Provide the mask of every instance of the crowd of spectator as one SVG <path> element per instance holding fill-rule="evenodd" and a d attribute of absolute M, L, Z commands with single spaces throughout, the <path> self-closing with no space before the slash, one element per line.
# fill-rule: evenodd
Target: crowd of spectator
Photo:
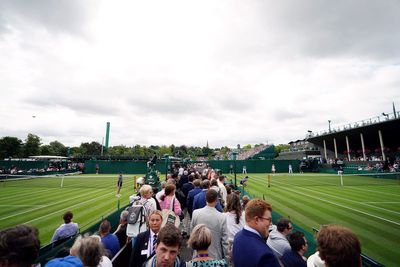
<path fill-rule="evenodd" d="M 52 174 L 59 172 L 61 173 L 70 172 L 74 172 L 83 171 L 84 167 L 84 163 L 74 163 L 62 164 L 58 162 L 52 162 L 47 165 L 49 166 L 45 166 L 42 168 L 34 168 L 24 169 L 13 165 L 9 167 L 3 167 L 5 166 L 0 167 L 0 174 L 3 175 L 46 175 L 47 173 Z"/>
<path fill-rule="evenodd" d="M 311 264 L 319 262 L 328 267 L 343 266 L 360 266 L 361 247 L 357 238 L 349 229 L 334 225 L 324 226 L 317 236 L 318 252 L 308 259 L 304 256 L 308 248 L 308 243 L 302 232 L 293 232 L 293 225 L 289 219 L 282 218 L 272 225 L 272 206 L 264 200 L 256 199 L 250 200 L 225 182 L 225 176 L 219 174 L 210 168 L 205 171 L 189 166 L 175 171 L 167 176 L 163 189 L 159 192 L 147 185 L 142 185 L 137 194 L 129 197 L 133 205 L 141 204 L 145 210 L 147 229 L 132 237 L 127 235 L 130 214 L 127 210 L 121 213 L 119 225 L 114 232 L 108 219 L 102 222 L 96 235 L 77 237 L 75 243 L 68 252 L 48 262 L 45 266 L 113 266 L 112 260 L 120 257 L 120 266 L 172 266 L 233 266 L 237 267 L 268 266 L 307 266 L 307 260 Z M 33 263 L 37 259 L 39 246 L 36 229 L 26 226 L 19 226 L 0 232 L 0 266 L 31 266 L 14 263 L 21 261 Z M 78 225 L 72 222 L 73 214 L 69 211 L 63 215 L 64 223 L 56 230 L 52 242 L 75 236 L 78 231 Z M 165 210 L 172 210 L 175 215 L 181 217 L 181 222 L 178 227 L 171 223 L 166 223 L 164 215 Z M 187 239 L 187 245 L 191 253 L 189 258 L 180 254 L 183 239 Z M 121 257 L 123 249 L 130 251 L 125 256 Z M 20 251 L 22 257 L 16 256 L 14 251 Z"/>

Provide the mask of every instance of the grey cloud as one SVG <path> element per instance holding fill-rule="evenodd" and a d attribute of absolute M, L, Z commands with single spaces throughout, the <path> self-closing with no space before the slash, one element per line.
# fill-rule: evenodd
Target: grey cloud
<path fill-rule="evenodd" d="M 98 115 L 115 116 L 119 114 L 118 106 L 108 105 L 110 106 L 104 105 L 106 104 L 101 101 L 96 102 L 96 98 L 92 99 L 88 99 L 82 98 L 79 95 L 75 96 L 66 96 L 61 93 L 58 95 L 54 95 L 50 93 L 45 96 L 37 96 L 25 97 L 23 101 L 28 104 L 36 106 L 39 108 L 50 108 L 61 107 L 66 108 L 72 110 L 78 114 L 85 115 L 83 114 L 94 115 Z"/>
<path fill-rule="evenodd" d="M 90 13 L 96 10 L 99 1 L 61 0 L 37 0 L 33 1 L 19 0 L 4 0 L 0 2 L 0 29 L 0 33 L 4 31 L 7 27 L 7 25 L 12 25 L 18 27 L 25 23 L 39 25 L 52 33 L 67 32 L 65 33 L 73 34 L 82 33 L 85 24 L 89 18 Z"/>
<path fill-rule="evenodd" d="M 393 0 L 384 1 L 362 0 L 354 1 L 302 1 L 298 2 L 288 1 L 279 1 L 276 7 L 279 24 L 278 29 L 281 30 L 289 46 L 297 46 L 305 54 L 317 57 L 325 57 L 338 56 L 368 58 L 382 58 L 386 59 L 399 58 L 400 52 L 398 48 L 400 44 L 400 33 L 398 29 L 400 25 L 400 2 Z"/>
<path fill-rule="evenodd" d="M 304 115 L 303 112 L 299 111 L 295 112 L 284 109 L 280 109 L 275 111 L 274 110 L 273 117 L 276 121 L 280 122 L 288 120 L 292 120 L 301 118 L 305 117 L 305 113 Z"/>

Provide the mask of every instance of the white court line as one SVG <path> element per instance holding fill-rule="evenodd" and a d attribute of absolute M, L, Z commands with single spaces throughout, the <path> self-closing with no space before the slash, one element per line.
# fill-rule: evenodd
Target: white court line
<path fill-rule="evenodd" d="M 65 209 L 71 209 L 71 208 L 80 206 L 86 203 L 91 202 L 94 200 L 96 200 L 105 196 L 108 195 L 112 194 L 112 195 L 116 192 L 111 192 L 113 193 L 109 193 L 101 195 L 95 198 L 92 198 L 86 201 L 82 202 L 79 203 L 68 207 Z M 23 224 L 27 224 L 32 222 L 49 216 L 52 215 L 60 213 L 59 209 L 58 211 L 53 212 L 37 218 L 31 220 L 23 223 Z M 66 200 L 64 201 L 70 201 L 68 200 L 70 199 Z"/>
<path fill-rule="evenodd" d="M 363 188 L 357 187 L 359 186 L 355 186 L 351 188 L 361 191 L 363 191 L 377 193 L 386 195 L 397 196 L 398 198 L 399 194 L 392 193 L 388 192 L 384 192 L 377 190 L 379 191 L 375 190 L 371 190 Z M 385 187 L 388 186 L 392 186 L 390 185 L 384 185 Z"/>
<path fill-rule="evenodd" d="M 9 205 L 5 204 L 0 204 L 0 206 L 9 207 L 26 207 L 24 206 L 31 207 L 45 207 L 48 205 L 33 205 L 35 204 L 28 205 L 10 204 Z"/>
<path fill-rule="evenodd" d="M 384 203 L 393 204 L 400 204 L 400 202 L 398 201 L 374 201 L 376 202 L 370 201 L 366 201 L 368 202 L 359 202 L 362 203 L 373 203 L 377 204 L 381 203 L 386 204 Z"/>
<path fill-rule="evenodd" d="M 65 199 L 48 205 L 44 205 L 41 207 L 36 208 L 27 210 L 27 211 L 22 212 L 14 214 L 1 218 L 0 217 L 0 221 L 17 216 L 37 210 L 41 208 L 46 207 L 53 206 L 64 202 L 66 201 Z M 69 199 L 68 200 L 68 201 L 73 200 L 79 198 L 81 198 L 81 196 L 76 196 L 76 197 Z M 94 193 L 96 192 L 91 192 Z"/>
<path fill-rule="evenodd" d="M 363 214 L 378 219 L 400 226 L 400 223 L 378 216 L 356 209 L 340 204 L 317 197 L 298 191 L 292 190 L 286 187 L 280 186 L 281 187 L 288 191 L 289 191 L 306 196 L 312 198 L 337 206 Z"/>
<path fill-rule="evenodd" d="M 376 209 L 385 211 L 390 212 L 396 214 L 400 214 L 400 212 L 395 211 L 380 207 L 374 205 L 370 205 L 366 203 L 374 203 L 372 202 L 363 202 L 352 200 L 334 195 L 318 191 L 313 190 L 305 187 L 303 187 L 303 189 L 319 194 L 325 195 L 331 197 L 339 199 L 346 201 L 355 203 L 360 204 L 371 207 Z"/>

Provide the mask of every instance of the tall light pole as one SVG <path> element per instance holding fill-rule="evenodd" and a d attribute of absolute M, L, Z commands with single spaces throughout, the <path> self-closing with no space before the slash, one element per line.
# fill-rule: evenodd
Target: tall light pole
<path fill-rule="evenodd" d="M 331 120 L 328 120 L 329 130 L 329 134 L 331 131 Z"/>

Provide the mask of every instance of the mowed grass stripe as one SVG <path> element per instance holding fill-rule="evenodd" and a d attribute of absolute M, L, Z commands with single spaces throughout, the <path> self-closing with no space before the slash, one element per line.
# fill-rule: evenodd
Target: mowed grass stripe
<path fill-rule="evenodd" d="M 352 207 L 348 205 L 345 204 L 347 203 L 340 203 L 330 200 L 308 194 L 304 192 L 297 191 L 297 193 L 295 190 L 291 190 L 292 193 L 295 193 L 304 195 L 304 196 L 312 198 L 316 200 L 340 207 L 346 209 L 359 213 L 363 214 L 367 216 L 373 217 L 378 219 L 395 225 L 400 226 L 400 222 L 395 221 L 367 212 L 363 210 Z M 291 189 L 286 188 L 286 190 L 290 190 Z"/>
<path fill-rule="evenodd" d="M 367 191 L 377 191 L 385 190 L 385 187 L 374 185 L 370 187 L 361 186 L 368 190 L 359 190 L 359 186 L 350 187 L 330 186 L 305 186 L 295 187 L 292 185 L 274 186 L 274 179 L 271 188 L 267 188 L 267 179 L 265 174 L 250 175 L 249 185 L 246 190 L 260 198 L 264 194 L 269 202 L 273 203 L 274 210 L 285 216 L 290 215 L 294 222 L 306 229 L 310 229 L 321 224 L 336 222 L 351 228 L 359 237 L 363 245 L 363 252 L 388 266 L 395 266 L 399 262 L 398 241 L 400 237 L 400 233 L 398 225 L 392 225 L 374 217 L 368 217 L 361 213 L 357 213 L 347 209 L 321 201 L 316 201 L 308 195 L 312 194 L 316 194 L 320 191 L 328 195 L 319 194 L 319 198 L 326 198 L 335 203 L 352 207 L 358 202 L 380 200 L 379 194 L 373 194 Z M 379 214 L 387 218 L 397 218 L 398 205 L 390 205 L 389 209 L 395 212 L 386 212 L 380 208 Z M 362 211 L 366 211 L 374 215 L 378 214 L 376 207 L 369 207 L 365 205 L 355 206 Z M 390 193 L 385 195 L 385 201 L 394 202 L 399 199 L 399 194 Z M 338 196 L 347 197 L 356 202 L 348 201 L 346 199 L 334 198 Z M 397 192 L 398 190 L 390 190 L 390 192 Z M 305 195 L 299 194 L 299 192 L 307 194 Z M 309 185 L 309 180 L 305 182 Z"/>
<path fill-rule="evenodd" d="M 380 253 L 380 258 L 385 258 L 389 255 L 396 253 L 396 241 L 392 240 L 388 244 L 388 238 L 393 237 L 390 229 L 382 229 L 379 223 L 372 219 L 367 219 L 361 216 L 355 216 L 352 212 L 341 209 L 337 207 L 329 207 L 328 212 L 324 206 L 324 203 L 314 201 L 313 199 L 297 195 L 298 196 L 293 196 L 292 192 L 288 192 L 283 188 L 274 191 L 275 194 L 271 198 L 274 209 L 285 216 L 290 216 L 292 218 L 293 222 L 310 231 L 310 227 L 305 226 L 302 224 L 308 224 L 310 220 L 313 225 L 318 228 L 322 224 L 335 223 L 343 225 L 351 228 L 358 233 L 360 240 L 362 240 L 364 244 L 369 244 L 369 247 L 380 250 L 382 244 L 387 244 L 392 248 L 387 251 Z M 303 213 L 303 215 L 313 219 L 304 221 L 297 217 L 297 213 Z M 285 213 L 281 212 L 281 207 L 286 205 L 293 208 L 289 209 L 284 206 Z M 369 230 L 365 234 L 357 228 Z M 285 203 L 280 206 L 275 203 Z M 372 231 L 375 235 L 370 235 Z"/>
<path fill-rule="evenodd" d="M 75 190 L 77 191 L 67 194 L 58 193 L 57 198 L 48 198 L 48 199 L 44 196 L 34 199 L 29 199 L 33 203 L 39 203 L 46 202 L 48 203 L 45 208 L 33 208 L 28 210 L 20 211 L 17 208 L 16 212 L 13 212 L 9 215 L 1 218 L 0 222 L 5 224 L 6 226 L 10 226 L 22 223 L 26 223 L 36 218 L 41 217 L 50 213 L 64 209 L 69 207 L 78 204 L 87 199 L 89 200 L 96 197 L 99 193 L 106 192 L 105 190 L 96 190 L 88 193 L 83 190 Z"/>
<path fill-rule="evenodd" d="M 366 203 L 364 202 L 360 202 L 360 196 L 355 197 L 350 191 L 345 192 L 345 191 L 330 190 L 328 189 L 322 192 L 323 188 L 316 190 L 309 188 L 304 187 L 301 189 L 306 191 L 315 195 L 319 195 L 321 197 L 325 197 L 333 201 L 338 201 L 349 205 L 353 207 L 358 209 L 362 209 L 372 211 L 378 216 L 384 216 L 390 213 L 394 214 L 392 219 L 396 220 L 400 219 L 400 216 L 394 216 L 396 215 L 400 215 L 400 212 L 389 209 L 384 208 L 371 204 Z M 369 195 L 362 195 L 361 199 L 367 199 Z M 340 194 L 340 196 L 337 195 Z"/>
<path fill-rule="evenodd" d="M 1 197 L 3 206 L 0 206 L 0 229 L 6 228 L 18 224 L 27 222 L 39 228 L 40 238 L 43 245 L 49 242 L 55 230 L 62 222 L 62 216 L 65 211 L 71 209 L 74 213 L 74 221 L 79 223 L 81 227 L 87 227 L 91 224 L 95 223 L 108 214 L 116 210 L 117 207 L 116 188 L 117 175 L 101 175 L 88 179 L 86 176 L 82 175 L 72 179 L 64 178 L 64 187 L 60 188 L 61 182 L 61 178 L 43 178 L 19 181 L 9 181 L 6 186 L 0 187 Z M 121 193 L 123 197 L 120 200 L 121 206 L 125 205 L 129 203 L 129 195 L 133 194 L 133 179 L 126 179 L 124 176 L 124 183 Z M 43 205 L 41 206 L 29 206 L 31 205 Z M 38 209 L 32 209 L 35 207 L 41 207 Z M 10 203 L 10 207 L 5 206 Z"/>
<path fill-rule="evenodd" d="M 110 213 L 116 210 L 117 202 L 113 192 L 99 196 L 95 199 L 82 200 L 82 203 L 77 205 L 66 207 L 66 209 L 74 211 L 74 221 L 78 223 L 81 229 L 83 228 L 87 228 L 89 224 L 93 224 L 101 220 L 102 216 Z M 47 216 L 31 222 L 29 223 L 34 225 L 40 229 L 40 237 L 42 241 L 48 243 L 53 235 L 54 231 L 60 224 L 61 219 L 64 212 L 59 210 L 50 214 Z M 60 219 L 56 220 L 51 220 L 51 223 L 45 223 L 46 220 L 49 221 L 49 219 L 55 217 Z M 111 199 L 113 201 L 108 201 Z"/>

